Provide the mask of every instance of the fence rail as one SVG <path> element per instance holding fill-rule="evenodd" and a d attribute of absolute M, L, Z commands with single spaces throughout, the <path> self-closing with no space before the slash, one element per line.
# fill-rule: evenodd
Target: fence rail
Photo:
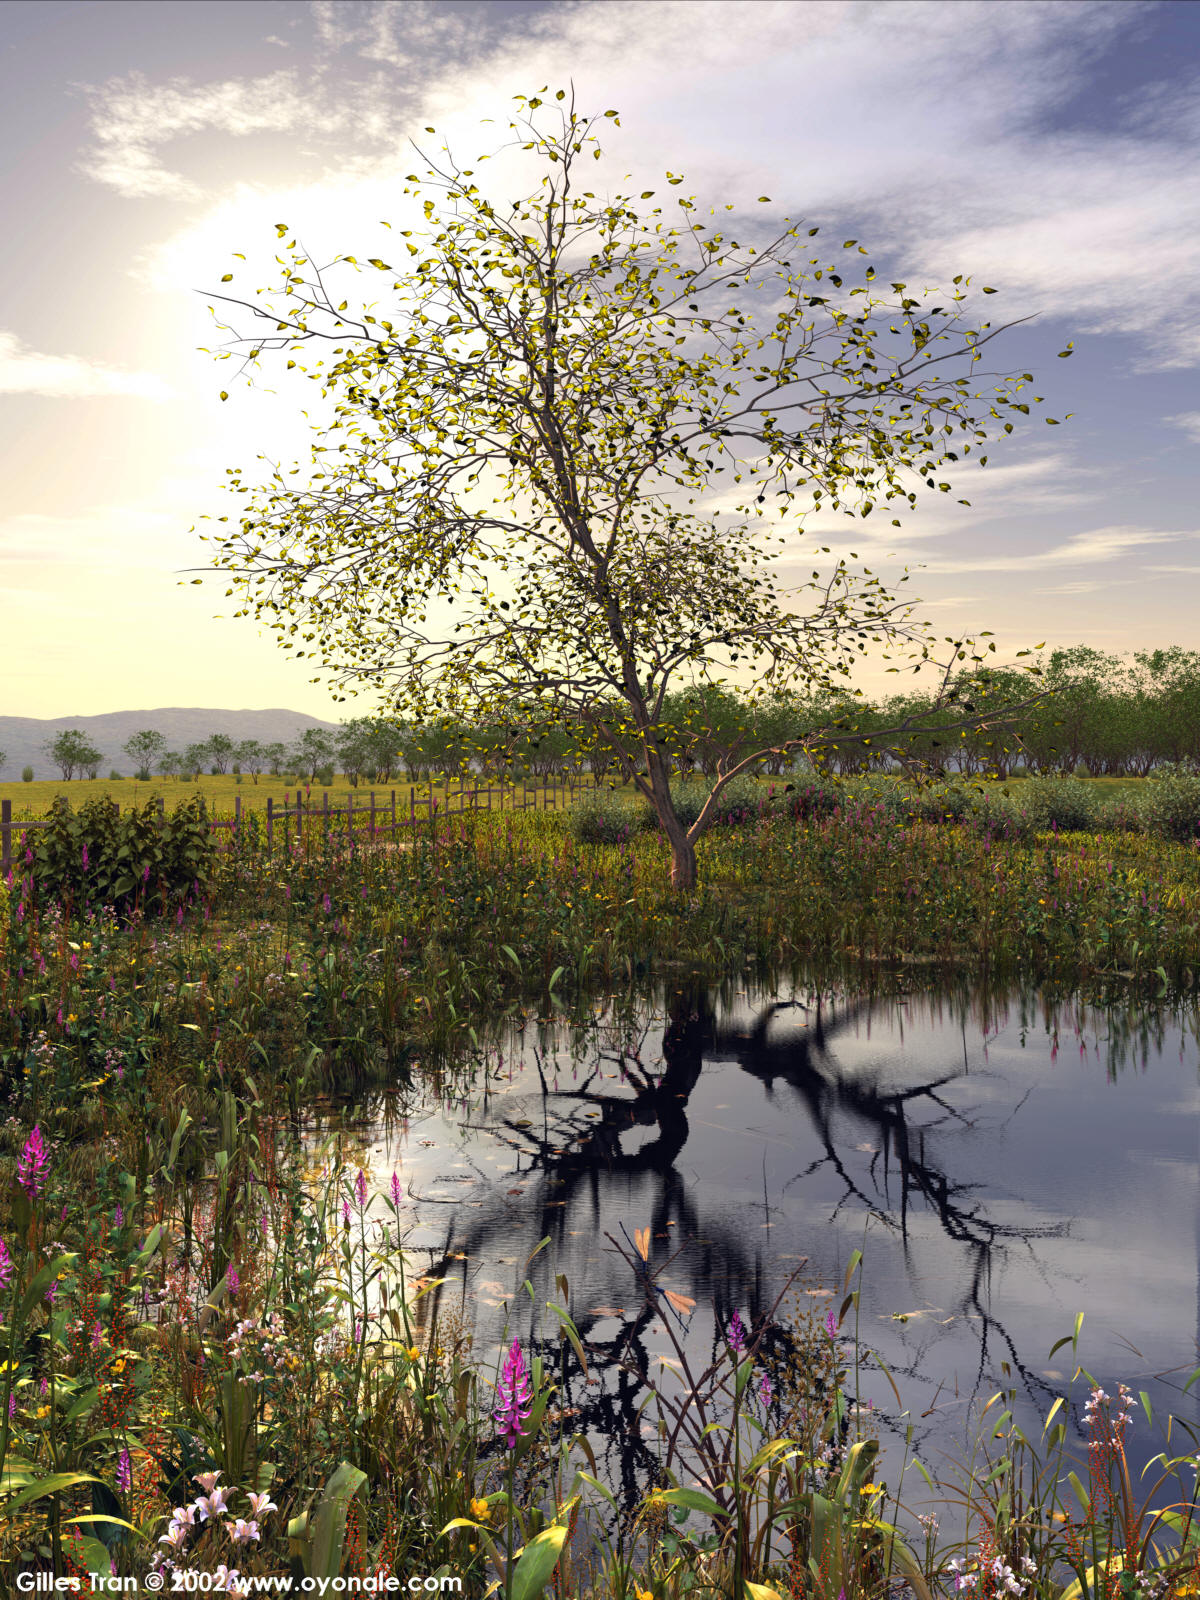
<path fill-rule="evenodd" d="M 323 791 L 317 804 L 310 790 L 296 792 L 295 799 L 267 797 L 264 807 L 252 808 L 263 819 L 267 848 L 272 850 L 278 837 L 289 851 L 294 828 L 299 837 L 306 826 L 320 825 L 325 840 L 338 831 L 353 839 L 364 834 L 369 840 L 425 825 L 435 829 L 438 820 L 471 812 L 510 812 L 531 809 L 555 810 L 563 798 L 569 803 L 587 786 L 582 778 L 573 776 L 504 786 L 476 783 L 436 793 L 432 781 L 423 786 L 408 785 L 407 801 L 395 788 L 381 795 L 372 790 L 360 798 L 351 791 L 344 804 L 331 805 L 329 791 Z M 13 846 L 25 833 L 49 826 L 50 817 L 13 821 L 11 799 L 0 800 L 0 875 L 7 877 L 12 868 Z M 239 829 L 250 808 L 243 809 L 242 796 L 235 796 L 233 815 L 208 817 L 209 832 Z M 157 801 L 158 817 L 165 822 L 165 802 L 161 796 Z M 229 849 L 232 841 L 217 848 Z"/>

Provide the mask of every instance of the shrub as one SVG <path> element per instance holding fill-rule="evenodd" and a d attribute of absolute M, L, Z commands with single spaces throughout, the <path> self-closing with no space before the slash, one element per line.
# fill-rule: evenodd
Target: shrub
<path fill-rule="evenodd" d="M 317 769 L 314 775 L 314 780 L 327 788 L 333 784 L 335 775 L 333 766 L 326 766 Z"/>
<path fill-rule="evenodd" d="M 124 781 L 121 773 L 115 769 L 111 769 L 109 775 L 109 781 Z"/>
<path fill-rule="evenodd" d="M 30 766 L 25 766 L 22 772 L 22 782 L 31 783 L 34 779 L 34 769 Z"/>
<path fill-rule="evenodd" d="M 579 842 L 593 844 L 598 843 L 611 844 L 623 842 L 641 827 L 640 805 L 633 798 L 602 789 L 590 792 L 572 806 L 567 814 L 568 824 L 572 834 Z"/>
<path fill-rule="evenodd" d="M 712 824 L 720 824 L 746 820 L 757 813 L 767 802 L 767 793 L 748 775 L 742 774 L 734 778 L 719 795 Z M 671 785 L 671 794 L 677 816 L 686 829 L 695 823 L 712 789 L 712 782 L 706 779 L 688 779 Z M 642 826 L 651 829 L 658 826 L 657 816 L 649 801 L 642 799 L 638 808 Z"/>
<path fill-rule="evenodd" d="M 216 855 L 200 796 L 182 801 L 165 821 L 160 821 L 154 800 L 121 813 L 107 797 L 90 800 L 75 813 L 68 798 L 60 795 L 52 804 L 48 826 L 27 834 L 33 857 L 30 872 L 40 893 L 70 899 L 77 908 L 107 906 L 125 914 L 137 907 L 148 913 L 160 913 L 186 899 L 211 873 Z"/>
<path fill-rule="evenodd" d="M 1072 778 L 1040 777 L 1023 781 L 1012 793 L 1012 799 L 1018 813 L 1024 817 L 1029 828 L 1036 833 L 1053 829 L 1060 831 L 1086 831 L 1098 825 L 1101 809 L 1094 790 L 1087 784 Z"/>
<path fill-rule="evenodd" d="M 1159 769 L 1143 787 L 1138 800 L 1137 811 L 1144 830 L 1178 841 L 1189 841 L 1200 837 L 1200 775 L 1185 768 L 1172 766 Z"/>

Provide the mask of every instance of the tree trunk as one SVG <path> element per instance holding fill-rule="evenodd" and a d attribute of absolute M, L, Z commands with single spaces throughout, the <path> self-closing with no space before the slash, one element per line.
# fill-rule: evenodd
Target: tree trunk
<path fill-rule="evenodd" d="M 695 886 L 697 877 L 697 862 L 695 845 L 684 836 L 680 838 L 671 840 L 672 856 L 670 881 L 672 889 L 676 891 L 692 890 Z"/>

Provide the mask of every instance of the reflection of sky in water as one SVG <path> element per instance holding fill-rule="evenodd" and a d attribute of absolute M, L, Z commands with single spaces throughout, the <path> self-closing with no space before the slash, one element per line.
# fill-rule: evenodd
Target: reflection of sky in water
<path fill-rule="evenodd" d="M 712 1352 L 715 1321 L 763 1314 L 803 1256 L 800 1302 L 824 1312 L 854 1249 L 863 1249 L 861 1337 L 887 1360 L 924 1451 L 960 1453 L 971 1398 L 1002 1386 L 1005 1360 L 1024 1391 L 1021 1421 L 1043 1415 L 1072 1368 L 1071 1351 L 1047 1352 L 1086 1313 L 1079 1357 L 1112 1393 L 1121 1378 L 1189 1417 L 1196 1399 L 1177 1396 L 1197 1356 L 1197 1053 L 1194 1039 L 1165 1024 L 1151 1040 L 1113 1039 L 1105 1017 L 1062 1010 L 1055 1034 L 1033 1005 L 999 1006 L 984 1021 L 945 1002 L 827 1002 L 818 1010 L 729 991 L 724 1001 L 671 996 L 672 1015 L 645 1013 L 630 1026 L 602 1016 L 586 1035 L 510 1036 L 487 1084 L 449 1109 L 410 1104 L 404 1121 L 377 1127 L 369 1142 L 377 1181 L 397 1166 L 418 1197 L 411 1240 L 447 1278 L 443 1305 L 463 1310 L 476 1326 L 480 1352 L 508 1336 L 554 1338 L 554 1320 L 543 1311 L 556 1271 L 568 1274 L 574 1311 L 601 1380 L 572 1402 L 593 1405 L 596 1428 L 621 1426 L 612 1358 L 642 1299 L 603 1234 L 651 1226 L 657 1263 L 682 1246 L 661 1282 L 698 1300 L 689 1335 L 699 1351 Z M 895 1399 L 878 1373 L 867 1381 L 877 1407 L 894 1419 Z M 653 1326 L 639 1340 L 644 1358 L 666 1349 Z M 553 1242 L 528 1266 L 528 1258 L 546 1234 Z"/>

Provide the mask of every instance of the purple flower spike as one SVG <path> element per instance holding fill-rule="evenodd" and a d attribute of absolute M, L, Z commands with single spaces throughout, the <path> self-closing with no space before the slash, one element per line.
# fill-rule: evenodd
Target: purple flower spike
<path fill-rule="evenodd" d="M 11 1256 L 4 1242 L 0 1239 L 0 1291 L 6 1289 L 12 1277 L 14 1268 Z"/>
<path fill-rule="evenodd" d="M 831 1339 L 836 1337 L 838 1325 L 834 1312 L 830 1310 L 827 1315 L 826 1322 L 826 1329 L 828 1334 Z"/>
<path fill-rule="evenodd" d="M 764 1407 L 770 1406 L 773 1396 L 773 1387 L 769 1376 L 765 1372 L 760 1379 L 759 1390 L 759 1397 Z"/>
<path fill-rule="evenodd" d="M 32 1198 L 36 1198 L 45 1184 L 48 1167 L 48 1157 L 39 1126 L 35 1126 L 25 1144 L 18 1167 L 17 1181 Z"/>
<path fill-rule="evenodd" d="M 499 1435 L 510 1450 L 514 1449 L 518 1439 L 525 1436 L 523 1424 L 531 1414 L 532 1389 L 519 1342 L 514 1340 L 503 1367 L 497 1393 L 499 1403 L 494 1413 Z"/>
<path fill-rule="evenodd" d="M 360 1210 L 364 1210 L 367 1202 L 368 1189 L 367 1178 L 364 1170 L 359 1169 L 357 1175 L 355 1186 L 355 1191 L 357 1203 Z"/>
<path fill-rule="evenodd" d="M 738 1312 L 735 1310 L 732 1315 L 728 1327 L 727 1336 L 730 1347 L 735 1355 L 739 1355 L 744 1350 L 746 1342 L 744 1326 Z"/>
<path fill-rule="evenodd" d="M 398 1208 L 401 1203 L 403 1194 L 402 1185 L 397 1173 L 394 1170 L 391 1176 L 391 1197 L 393 1205 Z"/>
<path fill-rule="evenodd" d="M 123 1448 L 118 1458 L 116 1473 L 116 1485 L 120 1493 L 128 1493 L 132 1484 L 132 1466 L 130 1454 L 127 1448 Z"/>

